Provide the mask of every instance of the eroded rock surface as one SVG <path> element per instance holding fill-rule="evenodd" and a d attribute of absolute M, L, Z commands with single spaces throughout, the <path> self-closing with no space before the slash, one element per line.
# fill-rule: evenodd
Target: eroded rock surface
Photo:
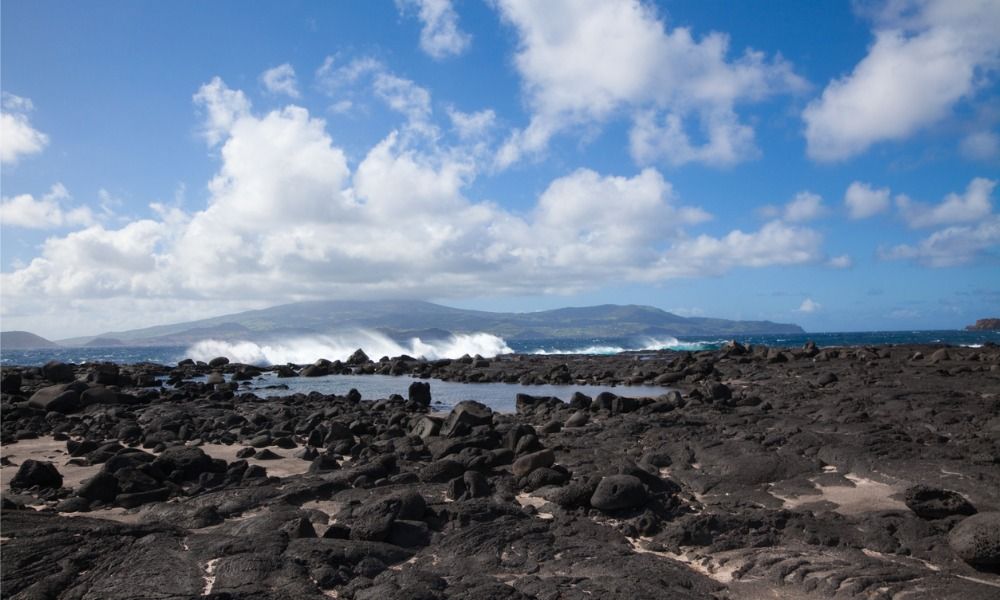
<path fill-rule="evenodd" d="M 2 587 L 9 598 L 449 598 L 995 598 L 1000 591 L 1000 349 L 904 347 L 769 349 L 730 344 L 718 351 L 627 354 L 610 357 L 508 356 L 431 362 L 404 357 L 374 361 L 359 351 L 350 360 L 271 368 L 280 377 L 349 373 L 404 374 L 453 380 L 622 384 L 614 394 L 518 397 L 516 414 L 500 414 L 474 401 L 462 403 L 449 414 L 431 414 L 433 383 L 400 379 L 400 394 L 384 399 L 312 394 L 266 399 L 242 391 L 262 370 L 216 358 L 209 364 L 186 361 L 173 368 L 156 365 L 47 365 L 45 369 L 4 368 L 1 434 L 3 445 Z M 628 384 L 670 385 L 674 390 L 655 398 L 630 397 Z"/>

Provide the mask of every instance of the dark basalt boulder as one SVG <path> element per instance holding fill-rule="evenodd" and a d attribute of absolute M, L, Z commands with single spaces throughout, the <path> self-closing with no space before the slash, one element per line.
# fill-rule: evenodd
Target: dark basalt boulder
<path fill-rule="evenodd" d="M 471 400 L 466 400 L 459 403 L 453 408 L 442 427 L 440 435 L 449 436 L 456 433 L 460 433 L 462 426 L 473 427 L 481 425 L 487 425 L 492 423 L 493 411 L 485 405 L 477 401 Z"/>
<path fill-rule="evenodd" d="M 319 377 L 329 375 L 331 371 L 328 366 L 308 365 L 297 374 L 302 377 Z M 285 375 L 290 377 L 291 375 Z"/>
<path fill-rule="evenodd" d="M 54 465 L 50 462 L 39 461 L 31 459 L 26 459 L 20 466 L 14 477 L 10 481 L 11 488 L 19 489 L 28 488 L 35 486 L 42 488 L 51 488 L 56 489 L 62 486 L 63 478 Z"/>
<path fill-rule="evenodd" d="M 460 462 L 450 459 L 441 459 L 426 465 L 419 472 L 419 477 L 422 482 L 444 483 L 462 475 L 466 469 Z"/>
<path fill-rule="evenodd" d="M 119 487 L 117 478 L 112 474 L 102 470 L 93 477 L 83 481 L 81 485 L 76 491 L 77 495 L 88 500 L 96 500 L 104 502 L 112 502 L 119 493 Z"/>
<path fill-rule="evenodd" d="M 73 381 L 75 377 L 74 369 L 72 365 L 53 360 L 45 364 L 42 368 L 42 374 L 48 380 L 54 383 L 65 383 Z"/>
<path fill-rule="evenodd" d="M 116 392 L 101 385 L 95 385 L 83 391 L 80 395 L 80 404 L 85 407 L 96 404 L 114 404 L 119 402 L 119 398 Z"/>
<path fill-rule="evenodd" d="M 904 502 L 916 515 L 924 519 L 939 519 L 954 515 L 971 515 L 976 513 L 976 509 L 961 495 L 953 491 L 921 485 L 909 487 L 905 492 Z"/>
<path fill-rule="evenodd" d="M 522 477 L 529 474 L 536 469 L 553 466 L 555 460 L 555 456 L 551 449 L 546 449 L 540 451 L 525 455 L 515 460 L 512 466 L 512 472 L 515 477 Z"/>
<path fill-rule="evenodd" d="M 0 393 L 9 394 L 20 394 L 22 382 L 21 374 L 16 372 L 12 373 L 4 373 L 0 382 Z"/>
<path fill-rule="evenodd" d="M 208 362 L 208 366 L 214 368 L 221 367 L 226 365 L 230 363 L 230 361 L 227 357 L 221 356 L 220 357 L 216 357 L 212 359 Z"/>
<path fill-rule="evenodd" d="M 183 480 L 195 480 L 203 473 L 219 469 L 214 469 L 213 460 L 198 447 L 175 446 L 166 449 L 153 461 L 153 466 L 168 474 L 177 472 Z"/>
<path fill-rule="evenodd" d="M 346 361 L 346 364 L 353 366 L 362 365 L 371 361 L 362 349 L 358 348 Z"/>
<path fill-rule="evenodd" d="M 74 385 L 58 385 L 41 388 L 28 399 L 28 406 L 49 412 L 68 413 L 74 412 L 80 409 L 80 393 Z"/>
<path fill-rule="evenodd" d="M 430 384 L 426 382 L 413 382 L 409 385 L 408 392 L 408 399 L 424 406 L 429 406 L 432 400 L 430 388 Z"/>
<path fill-rule="evenodd" d="M 951 532 L 949 536 L 949 544 L 953 551 L 966 562 L 974 566 L 993 568 L 1000 566 L 1000 512 L 984 512 L 969 517 L 960 522 Z"/>
<path fill-rule="evenodd" d="M 595 508 L 605 511 L 619 510 L 640 507 L 648 501 L 648 493 L 644 485 L 638 478 L 631 475 L 613 475 L 604 478 L 599 482 L 590 500 L 590 504 Z"/>

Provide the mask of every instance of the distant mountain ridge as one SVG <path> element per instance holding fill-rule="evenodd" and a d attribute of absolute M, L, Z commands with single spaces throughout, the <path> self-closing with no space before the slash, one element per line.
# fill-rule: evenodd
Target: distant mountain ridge
<path fill-rule="evenodd" d="M 25 331 L 7 331 L 5 332 L 0 332 L 0 348 L 8 350 L 22 350 L 35 349 L 56 348 L 60 345 L 51 341 L 29 332 Z"/>
<path fill-rule="evenodd" d="M 490 333 L 508 340 L 519 340 L 648 336 L 728 336 L 762 334 L 788 334 L 805 333 L 800 326 L 766 321 L 739 321 L 698 317 L 686 318 L 654 307 L 637 305 L 606 305 L 564 308 L 526 313 L 501 313 L 454 308 L 421 301 L 336 301 L 300 302 L 206 319 L 125 331 L 103 333 L 98 336 L 61 340 L 64 345 L 82 345 L 96 338 L 110 338 L 129 346 L 184 345 L 211 338 L 226 341 L 243 340 L 261 342 L 312 335 L 321 335 L 360 329 L 376 330 L 396 339 L 445 337 L 453 333 Z"/>

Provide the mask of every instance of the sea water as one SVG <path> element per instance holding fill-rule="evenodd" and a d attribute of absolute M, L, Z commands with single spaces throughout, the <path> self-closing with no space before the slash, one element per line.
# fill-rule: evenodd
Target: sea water
<path fill-rule="evenodd" d="M 731 339 L 741 343 L 777 347 L 800 347 L 811 340 L 821 347 L 861 346 L 895 344 L 935 344 L 976 347 L 989 343 L 1000 344 L 1000 332 L 949 330 L 935 331 L 836 332 L 722 337 L 655 337 L 506 340 L 487 334 L 460 337 L 448 340 L 398 344 L 390 348 L 366 346 L 366 339 L 358 339 L 354 345 L 350 340 L 338 339 L 338 344 L 323 344 L 325 338 L 312 337 L 301 340 L 288 340 L 281 344 L 211 341 L 188 346 L 110 347 L 66 347 L 49 349 L 17 350 L 0 349 L 0 365 L 40 366 L 51 360 L 73 363 L 108 362 L 131 364 L 146 362 L 172 366 L 186 357 L 204 361 L 223 354 L 234 361 L 262 365 L 291 362 L 310 363 L 320 358 L 345 360 L 359 346 L 375 361 L 384 355 L 408 354 L 433 358 L 457 358 L 465 354 L 492 354 L 510 352 L 529 354 L 575 354 L 608 355 L 626 351 L 661 350 L 695 351 L 717 349 Z M 306 348 L 290 355 L 288 348 Z"/>

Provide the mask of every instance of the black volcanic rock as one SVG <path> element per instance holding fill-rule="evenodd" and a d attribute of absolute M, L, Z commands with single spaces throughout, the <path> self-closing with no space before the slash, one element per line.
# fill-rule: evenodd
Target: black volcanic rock
<path fill-rule="evenodd" d="M 961 495 L 953 491 L 921 485 L 908 488 L 905 492 L 904 502 L 918 516 L 925 519 L 938 519 L 954 515 L 971 515 L 976 512 L 975 508 Z"/>
<path fill-rule="evenodd" d="M 968 517 L 958 524 L 951 532 L 949 536 L 949 543 L 952 549 L 964 560 L 973 565 L 983 567 L 995 567 L 1000 566 L 1000 512 L 986 512 Z"/>
<path fill-rule="evenodd" d="M 52 463 L 29 459 L 22 462 L 15 475 L 10 482 L 11 488 L 28 488 L 33 486 L 37 486 L 43 488 L 57 488 L 62 487 L 63 477 Z"/>

